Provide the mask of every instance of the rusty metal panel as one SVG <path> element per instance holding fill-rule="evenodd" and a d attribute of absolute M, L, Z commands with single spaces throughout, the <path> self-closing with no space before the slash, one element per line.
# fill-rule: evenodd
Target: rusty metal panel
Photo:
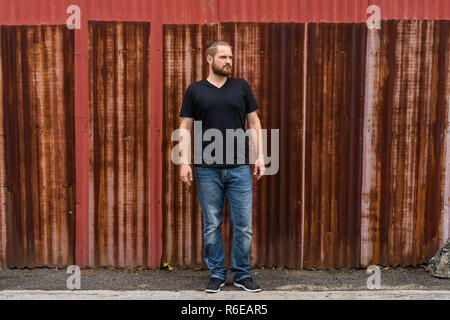
<path fill-rule="evenodd" d="M 90 266 L 150 266 L 150 192 L 150 158 L 154 155 L 149 152 L 152 132 L 150 125 L 150 71 L 149 67 L 150 55 L 150 23 L 89 22 L 89 32 L 90 130 L 92 134 L 90 138 L 90 179 L 89 260 Z"/>
<path fill-rule="evenodd" d="M 366 134 L 364 172 L 362 213 L 362 264 L 405 265 L 414 265 L 426 262 L 445 241 L 448 236 L 448 213 L 443 205 L 449 201 L 444 198 L 445 182 L 445 171 L 449 164 L 446 154 L 445 136 L 448 136 L 449 92 L 449 66 L 450 62 L 448 53 L 450 42 L 448 21 L 389 21 L 383 22 L 381 30 L 371 31 L 368 38 L 368 92 L 366 107 L 365 134 Z"/>
<path fill-rule="evenodd" d="M 63 266 L 74 264 L 75 174 L 74 151 L 74 32 L 69 30 L 64 26 L 35 26 L 23 27 L 1 26 L 1 97 L 0 102 L 1 116 L 0 129 L 1 133 L 0 146 L 1 172 L 0 247 L 0 265 L 14 267 Z"/>
<path fill-rule="evenodd" d="M 362 155 L 362 118 L 364 91 L 366 24 L 308 24 L 308 43 L 306 97 L 306 158 L 304 236 L 304 267 L 308 268 L 355 267 L 359 266 L 359 244 L 360 194 Z"/>
<path fill-rule="evenodd" d="M 202 216 L 196 191 L 195 179 L 190 191 L 179 178 L 179 167 L 171 162 L 171 151 L 177 142 L 171 142 L 172 131 L 179 128 L 180 119 L 178 116 L 185 90 L 190 83 L 208 77 L 208 65 L 204 55 L 207 44 L 217 38 L 217 25 L 163 25 L 163 84 L 163 126 L 162 130 L 163 140 L 162 156 L 163 190 L 162 206 L 163 220 L 163 231 L 162 235 L 163 247 L 162 261 L 181 267 L 196 267 L 205 266 L 203 259 L 203 249 Z"/>

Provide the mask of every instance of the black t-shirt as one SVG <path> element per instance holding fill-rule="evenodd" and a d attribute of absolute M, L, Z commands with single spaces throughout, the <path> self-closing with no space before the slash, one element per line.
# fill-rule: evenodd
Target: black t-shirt
<path fill-rule="evenodd" d="M 226 149 L 227 142 L 226 133 L 226 129 L 242 129 L 245 134 L 245 122 L 248 114 L 260 108 L 254 96 L 249 84 L 245 79 L 235 78 L 227 78 L 227 80 L 220 89 L 205 79 L 190 84 L 185 93 L 181 109 L 179 116 L 194 118 L 194 121 L 201 121 L 201 137 L 204 137 L 204 132 L 208 129 L 214 128 L 219 130 L 222 134 L 223 148 L 223 156 L 222 161 L 215 162 L 212 164 L 206 163 L 203 155 L 206 147 L 215 141 L 215 137 L 211 137 L 210 141 L 203 141 L 201 151 L 201 158 L 192 156 L 191 158 L 195 166 L 204 167 L 225 168 L 229 168 L 244 164 L 249 164 L 248 149 L 249 138 L 245 136 L 245 145 L 238 148 L 238 138 L 234 137 L 234 160 L 227 162 Z M 210 147 L 207 153 L 214 157 L 216 152 Z M 199 139 L 194 130 L 194 137 L 191 142 Z M 239 161 L 245 157 L 245 162 Z M 243 152 L 245 146 L 245 154 L 244 156 Z"/>

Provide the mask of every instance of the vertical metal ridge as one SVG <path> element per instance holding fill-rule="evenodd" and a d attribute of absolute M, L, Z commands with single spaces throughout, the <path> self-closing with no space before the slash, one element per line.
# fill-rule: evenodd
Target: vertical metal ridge
<path fill-rule="evenodd" d="M 116 243 L 118 244 L 117 255 L 118 259 L 116 262 L 118 266 L 126 266 L 125 257 L 126 248 L 124 239 L 123 238 L 126 233 L 124 220 L 125 212 L 124 182 L 125 158 L 125 146 L 123 140 L 125 133 L 124 123 L 125 115 L 126 93 L 126 55 L 123 53 L 126 48 L 124 41 L 124 24 L 117 24 L 115 27 L 116 31 L 115 36 L 115 48 L 116 70 L 115 68 L 117 85 L 116 86 L 117 112 L 115 120 L 116 130 L 115 145 L 118 150 L 115 164 L 117 169 L 115 180 L 117 184 L 116 193 L 117 197 L 116 200 L 120 205 L 117 206 L 117 216 L 116 221 L 118 225 L 115 237 L 117 237 Z"/>
<path fill-rule="evenodd" d="M 3 151 L 0 154 L 0 229 L 0 266 L 7 266 L 7 249 L 8 245 L 7 240 L 7 221 L 6 217 L 7 213 L 6 209 L 7 193 L 7 183 L 5 161 L 6 163 L 5 154 Z M 4 114 L 4 79 L 3 64 L 6 48 L 4 48 L 4 27 L 0 26 L 0 150 L 4 150 L 5 150 L 5 137 Z M 6 5 L 0 3 L 0 8 L 2 8 Z"/>
<path fill-rule="evenodd" d="M 435 235 L 433 243 L 430 252 L 437 251 L 439 247 L 449 239 L 450 227 L 450 213 L 449 215 L 450 191 L 448 188 L 445 173 L 449 165 L 450 161 L 447 156 L 449 153 L 448 149 L 450 144 L 449 140 L 450 126 L 450 121 L 448 121 L 450 110 L 450 80 L 449 72 L 450 68 L 450 43 L 449 20 L 445 21 L 436 21 L 437 29 L 439 29 L 439 49 L 438 53 L 439 81 L 438 94 L 439 112 L 437 116 L 439 120 L 439 131 L 435 131 L 439 136 L 439 147 L 440 155 L 439 168 L 437 169 L 439 182 L 439 196 L 438 200 L 439 212 L 441 219 L 437 219 L 436 232 L 440 235 Z M 450 7 L 447 2 L 447 8 Z"/>
<path fill-rule="evenodd" d="M 95 143 L 98 138 L 96 130 L 96 117 L 94 114 L 94 108 L 92 107 L 96 98 L 95 95 L 96 90 L 91 89 L 89 92 L 89 132 L 91 133 L 89 136 L 89 206 L 89 216 L 88 237 L 89 241 L 88 248 L 93 248 L 93 240 L 92 238 L 94 233 L 93 229 L 95 212 L 97 204 L 95 202 L 97 190 L 98 189 L 94 188 L 96 179 L 95 174 L 95 167 L 94 162 L 95 158 L 93 153 Z M 88 68 L 89 88 L 92 88 L 96 82 L 94 72 L 96 61 L 95 59 L 90 58 L 88 62 L 89 64 Z M 95 41 L 94 27 L 90 26 L 88 28 L 88 33 L 89 43 L 94 43 Z M 88 250 L 88 258 L 87 265 L 94 265 L 94 250 Z M 96 47 L 92 45 L 88 45 L 88 56 L 92 57 L 96 56 Z M 95 22 L 91 22 L 91 26 L 95 24 Z M 77 260 L 80 259 L 77 252 Z M 77 229 L 79 228 L 77 223 Z"/>
<path fill-rule="evenodd" d="M 301 224 L 300 261 L 300 268 L 303 269 L 304 267 L 305 229 L 305 195 L 306 159 L 306 129 L 307 131 L 306 122 L 306 117 L 307 101 L 306 97 L 307 93 L 307 74 L 308 68 L 307 59 L 308 37 L 309 37 L 308 30 L 308 23 L 305 23 L 304 28 L 303 51 L 303 88 L 302 95 L 303 93 L 302 118 L 302 126 L 301 149 L 302 159 L 301 157 L 302 165 L 301 188 L 301 202 L 299 203 L 301 207 Z"/>
<path fill-rule="evenodd" d="M 442 229 L 440 243 L 443 243 L 450 238 L 450 97 L 447 93 L 442 99 L 446 106 L 446 112 L 447 116 L 442 118 L 447 119 L 447 124 L 444 128 L 445 132 L 445 151 L 446 149 L 445 158 L 445 174 L 443 178 L 445 182 L 444 187 L 444 197 L 442 213 L 442 219 L 441 223 Z M 446 58 L 444 70 L 444 75 L 447 75 L 445 82 L 444 92 L 450 92 L 450 53 L 449 55 L 450 47 L 450 33 L 448 32 L 449 22 L 445 21 L 438 24 L 444 35 L 441 39 L 445 45 Z"/>
<path fill-rule="evenodd" d="M 379 100 L 376 90 L 376 84 L 379 82 L 382 75 L 380 64 L 380 33 L 375 29 L 368 31 L 367 42 L 365 77 L 365 86 L 366 92 L 364 102 L 363 148 L 363 153 L 361 201 L 361 266 L 367 266 L 372 264 L 373 259 L 379 259 L 375 246 L 379 241 L 379 227 L 377 219 L 370 219 L 371 212 L 376 218 L 378 215 L 377 209 L 380 203 L 378 199 L 371 199 L 371 189 L 377 189 L 378 182 L 377 169 L 377 151 L 371 141 L 377 137 L 377 113 L 375 109 Z M 374 230 L 375 243 L 371 240 L 370 233 Z"/>
<path fill-rule="evenodd" d="M 427 155 L 430 151 L 430 146 L 428 142 L 431 133 L 426 129 L 430 126 L 431 116 L 422 106 L 426 106 L 430 103 L 431 95 L 431 90 L 424 89 L 431 87 L 433 60 L 433 48 L 435 41 L 433 35 L 435 28 L 435 23 L 421 23 L 421 46 L 419 50 L 421 64 L 421 69 L 418 73 L 420 74 L 419 103 L 418 129 L 417 168 L 416 208 L 414 211 L 414 237 L 412 257 L 416 260 L 425 260 L 424 248 L 422 244 L 425 242 L 424 235 L 424 221 L 426 217 L 426 209 L 425 205 L 426 195 L 425 191 L 427 186 L 428 180 L 426 167 L 428 162 Z M 420 92 L 426 92 L 423 94 Z"/>
<path fill-rule="evenodd" d="M 125 174 L 124 178 L 125 182 L 123 188 L 124 196 L 125 224 L 124 228 L 125 248 L 125 265 L 132 265 L 133 256 L 135 255 L 133 243 L 134 230 L 132 229 L 134 225 L 133 219 L 135 214 L 135 203 L 132 177 L 134 168 L 134 143 L 131 142 L 136 138 L 133 134 L 135 112 L 133 112 L 135 107 L 135 80 L 136 72 L 134 64 L 135 54 L 135 40 L 133 37 L 135 29 L 131 24 L 125 27 L 124 37 L 126 54 L 125 52 L 126 63 L 125 72 L 127 80 L 125 90 L 125 106 L 124 133 L 123 138 L 126 142 L 124 151 L 125 159 L 124 163 Z"/>

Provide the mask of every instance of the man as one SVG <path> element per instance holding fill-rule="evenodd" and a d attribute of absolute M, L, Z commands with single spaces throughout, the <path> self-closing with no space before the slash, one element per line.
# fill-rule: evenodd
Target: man
<path fill-rule="evenodd" d="M 193 122 L 201 121 L 202 128 L 201 137 L 204 131 L 210 129 L 219 130 L 223 135 L 223 139 L 217 139 L 225 142 L 222 155 L 220 147 L 214 149 L 214 159 L 219 160 L 212 163 L 205 156 L 209 142 L 201 141 L 201 163 L 194 161 L 194 170 L 199 200 L 204 222 L 204 259 L 211 273 L 211 278 L 205 289 L 206 292 L 218 292 L 225 283 L 227 272 L 222 236 L 222 215 L 225 195 L 227 195 L 230 209 L 230 220 L 233 228 L 232 249 L 231 253 L 232 261 L 231 271 L 234 279 L 234 285 L 250 292 L 258 292 L 262 290 L 250 277 L 250 251 L 252 236 L 252 179 L 249 158 L 247 136 L 244 145 L 240 139 L 232 145 L 226 140 L 227 129 L 239 130 L 245 131 L 245 123 L 247 119 L 249 130 L 255 130 L 256 136 L 251 136 L 256 152 L 254 174 L 258 180 L 263 176 L 265 171 L 262 144 L 260 137 L 261 124 L 256 112 L 259 106 L 247 81 L 243 79 L 230 78 L 233 62 L 232 47 L 225 41 L 215 41 L 209 45 L 206 51 L 206 58 L 209 65 L 209 76 L 205 79 L 190 84 L 185 93 L 180 113 L 181 120 L 180 129 L 191 130 Z M 193 179 L 192 169 L 185 156 L 191 150 L 180 150 L 184 160 L 180 167 L 180 178 L 190 186 Z M 195 137 L 199 132 L 193 132 Z"/>

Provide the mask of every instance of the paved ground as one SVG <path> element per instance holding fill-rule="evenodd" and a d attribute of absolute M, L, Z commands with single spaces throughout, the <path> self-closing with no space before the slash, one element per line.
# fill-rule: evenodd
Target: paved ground
<path fill-rule="evenodd" d="M 103 268 L 81 270 L 81 290 L 137 291 L 164 291 L 168 292 L 195 291 L 201 292 L 209 279 L 209 270 L 184 270 L 176 269 L 172 271 L 166 270 L 109 269 L 108 269 Z M 370 275 L 365 269 L 337 270 L 297 270 L 275 269 L 252 269 L 251 273 L 256 282 L 260 284 L 264 291 L 291 292 L 332 291 L 367 291 L 367 280 Z M 41 290 L 48 291 L 68 290 L 66 283 L 69 276 L 66 269 L 56 269 L 38 268 L 36 269 L 12 269 L 0 270 L 0 290 Z M 381 269 L 381 284 L 380 291 L 387 290 L 411 290 L 444 291 L 450 290 L 450 279 L 442 279 L 433 277 L 422 267 L 410 268 L 391 268 Z M 229 272 L 226 286 L 222 290 L 222 292 L 232 291 L 240 293 L 240 288 L 235 288 L 232 284 L 231 274 Z"/>
<path fill-rule="evenodd" d="M 336 291 L 263 291 L 259 293 L 249 293 L 242 291 L 238 291 L 224 290 L 215 294 L 210 294 L 200 291 L 143 291 L 139 290 L 129 291 L 121 291 L 99 290 L 63 291 L 21 290 L 11 291 L 7 290 L 5 291 L 0 291 L 0 300 L 237 300 L 255 300 L 259 301 L 268 300 L 450 300 L 450 291 L 440 290 L 390 290 Z"/>

